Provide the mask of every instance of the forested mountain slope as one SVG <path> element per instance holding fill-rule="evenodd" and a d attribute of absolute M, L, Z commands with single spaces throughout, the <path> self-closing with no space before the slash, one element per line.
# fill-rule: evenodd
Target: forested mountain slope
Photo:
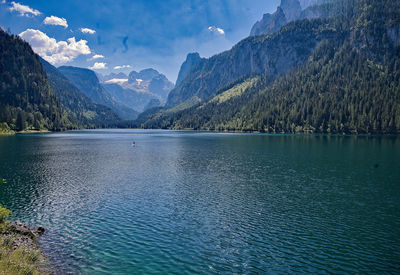
<path fill-rule="evenodd" d="M 290 56 L 290 49 L 304 53 L 303 58 L 297 63 L 275 75 L 275 79 L 271 78 L 271 70 L 267 69 L 259 73 L 252 74 L 249 78 L 221 89 L 215 86 L 206 94 L 211 96 L 206 97 L 185 108 L 154 109 L 141 115 L 137 121 L 138 125 L 148 128 L 177 128 L 279 132 L 364 133 L 400 133 L 400 43 L 400 1 L 348 0 L 350 1 L 337 1 L 336 5 L 322 6 L 322 10 L 336 8 L 337 16 L 325 19 L 299 20 L 289 24 L 273 35 L 259 36 L 254 40 L 245 39 L 231 50 L 250 41 L 264 40 L 287 41 L 289 46 L 283 48 L 281 56 Z M 228 78 L 203 65 L 201 75 L 194 71 L 186 78 L 193 82 L 184 84 L 189 86 L 195 82 L 207 87 L 209 79 L 213 78 L 216 83 L 222 83 Z M 227 63 L 232 66 L 231 73 L 237 69 L 236 64 L 231 63 L 231 55 L 225 53 L 209 60 L 220 59 L 218 64 Z M 312 39 L 309 48 L 297 47 L 306 43 L 301 40 L 292 40 L 302 33 L 313 34 L 302 39 Z M 279 49 L 266 49 L 262 47 L 252 55 L 257 57 L 256 62 L 263 59 L 259 56 L 264 50 L 268 54 L 282 49 L 282 44 Z M 199 92 L 197 88 L 186 90 L 187 94 Z"/>
<path fill-rule="evenodd" d="M 240 42 L 230 50 L 207 59 L 201 59 L 194 65 L 190 73 L 182 82 L 182 83 L 170 92 L 166 106 L 171 107 L 175 106 L 195 97 L 201 100 L 206 99 L 216 93 L 216 91 L 246 76 L 250 76 L 256 74 L 266 73 L 272 78 L 287 72 L 292 68 L 304 62 L 309 56 L 318 43 L 324 39 L 334 36 L 335 30 L 326 27 L 324 20 L 314 21 L 303 20 L 296 25 L 290 25 L 282 31 L 271 36 L 262 36 L 250 37 Z"/>
<path fill-rule="evenodd" d="M 64 128 L 69 123 L 67 119 L 62 117 L 62 110 L 54 94 L 51 89 L 45 72 L 37 55 L 32 50 L 30 45 L 17 36 L 8 34 L 0 29 L 0 122 L 5 122 L 11 129 L 19 131 L 27 129 L 46 130 L 59 130 Z"/>
<path fill-rule="evenodd" d="M 73 128 L 84 128 L 105 127 L 114 123 L 120 120 L 117 114 L 109 108 L 102 105 L 96 104 L 74 85 L 60 72 L 53 66 L 46 61 L 41 59 L 42 64 L 46 72 L 51 88 L 55 94 L 63 109 L 67 113 L 69 121 L 71 122 Z"/>

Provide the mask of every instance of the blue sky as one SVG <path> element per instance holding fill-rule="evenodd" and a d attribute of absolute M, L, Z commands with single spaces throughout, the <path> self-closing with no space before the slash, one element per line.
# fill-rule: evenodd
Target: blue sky
<path fill-rule="evenodd" d="M 180 66 L 189 52 L 199 52 L 202 57 L 208 57 L 232 47 L 235 43 L 248 36 L 252 25 L 262 17 L 263 13 L 274 11 L 281 0 L 114 0 L 29 0 L 18 1 L 0 0 L 0 25 L 15 34 L 19 34 L 32 45 L 35 51 L 56 66 L 67 65 L 92 68 L 96 71 L 104 74 L 112 72 L 127 72 L 152 67 L 165 74 L 171 81 L 175 82 Z"/>

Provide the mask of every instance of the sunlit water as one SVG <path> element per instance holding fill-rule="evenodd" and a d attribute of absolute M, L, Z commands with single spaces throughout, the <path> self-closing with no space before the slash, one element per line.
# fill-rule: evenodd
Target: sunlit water
<path fill-rule="evenodd" d="M 48 230 L 40 240 L 41 246 L 59 273 L 107 274 L 157 273 L 213 273 L 318 272 L 323 273 L 358 272 L 400 272 L 400 139 L 391 137 L 298 136 L 131 130 L 97 130 L 38 135 L 20 135 L 0 138 L 0 177 L 7 178 L 7 183 L 0 185 L 0 203 L 14 211 L 14 217 L 28 223 L 45 226 Z"/>

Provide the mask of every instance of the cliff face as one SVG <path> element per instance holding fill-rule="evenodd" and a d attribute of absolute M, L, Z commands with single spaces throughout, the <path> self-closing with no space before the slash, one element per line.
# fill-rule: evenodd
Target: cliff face
<path fill-rule="evenodd" d="M 307 19 L 325 17 L 325 14 L 317 7 L 314 5 L 319 5 L 333 0 L 281 0 L 281 4 L 273 14 L 268 13 L 263 15 L 263 18 L 259 21 L 252 27 L 250 35 L 253 36 L 271 34 L 277 31 L 282 27 L 287 24 L 298 19 L 309 18 Z"/>
<path fill-rule="evenodd" d="M 189 53 L 187 56 L 186 60 L 182 65 L 180 69 L 178 77 L 175 85 L 177 86 L 182 83 L 184 79 L 188 76 L 191 70 L 197 62 L 201 59 L 199 54 L 197 53 Z"/>
<path fill-rule="evenodd" d="M 299 0 L 282 0 L 280 6 L 283 11 L 288 22 L 290 22 L 299 18 L 300 15 L 302 10 Z"/>
<path fill-rule="evenodd" d="M 287 20 L 286 16 L 282 8 L 278 7 L 276 12 L 273 14 L 264 14 L 263 18 L 259 21 L 255 23 L 255 24 L 252 28 L 250 35 L 255 36 L 265 34 L 270 34 L 275 32 L 279 30 L 282 26 L 286 24 Z"/>
<path fill-rule="evenodd" d="M 308 21 L 304 21 L 301 28 L 295 29 L 289 26 L 282 30 L 282 31 L 271 36 L 262 36 L 250 37 L 242 41 L 230 50 L 207 59 L 202 59 L 197 62 L 183 81 L 172 90 L 169 95 L 166 107 L 172 107 L 182 103 L 194 97 L 203 100 L 218 92 L 218 90 L 244 77 L 256 74 L 266 74 L 269 78 L 273 78 L 288 71 L 292 68 L 305 61 L 316 46 L 318 42 L 330 35 L 330 32 L 320 32 L 312 27 L 312 24 Z"/>

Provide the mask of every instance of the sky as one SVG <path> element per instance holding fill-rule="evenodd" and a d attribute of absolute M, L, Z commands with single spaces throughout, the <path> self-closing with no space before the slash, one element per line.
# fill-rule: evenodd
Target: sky
<path fill-rule="evenodd" d="M 281 0 L 107 0 L 24 0 L 18 1 L 0 0 L 0 27 L 20 36 L 30 43 L 35 52 L 57 67 L 63 65 L 90 68 L 101 74 L 124 72 L 128 73 L 133 70 L 139 71 L 146 68 L 153 68 L 166 75 L 170 81 L 175 82 L 180 68 L 188 53 L 199 52 L 202 57 L 208 57 L 229 49 L 235 44 L 249 35 L 252 25 L 266 13 L 275 11 Z"/>

